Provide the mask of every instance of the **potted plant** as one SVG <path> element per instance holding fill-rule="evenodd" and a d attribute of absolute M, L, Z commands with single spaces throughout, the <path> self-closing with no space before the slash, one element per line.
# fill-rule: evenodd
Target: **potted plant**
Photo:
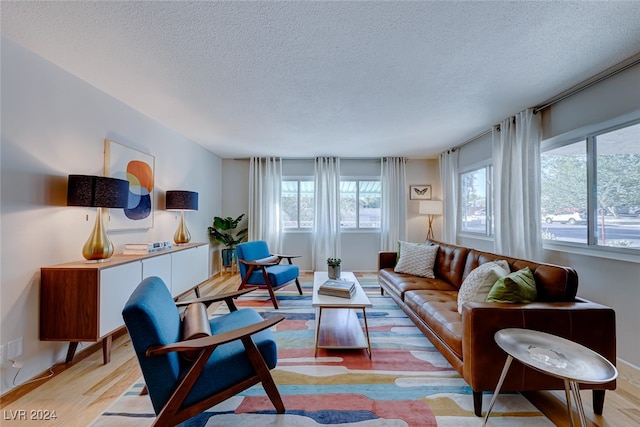
<path fill-rule="evenodd" d="M 337 279 L 340 277 L 341 273 L 341 259 L 339 258 L 334 257 L 330 257 L 327 259 L 328 271 L 328 275 L 329 279 Z"/>
<path fill-rule="evenodd" d="M 224 268 L 232 265 L 234 256 L 235 246 L 246 239 L 248 232 L 248 228 L 244 228 L 238 231 L 235 231 L 245 214 L 242 214 L 234 219 L 231 217 L 214 217 L 213 225 L 208 228 L 210 234 L 212 234 L 217 241 L 225 245 L 226 248 L 222 250 L 222 259 Z"/>

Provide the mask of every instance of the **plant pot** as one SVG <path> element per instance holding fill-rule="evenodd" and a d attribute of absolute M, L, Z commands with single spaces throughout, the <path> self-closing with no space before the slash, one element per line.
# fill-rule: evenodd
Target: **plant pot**
<path fill-rule="evenodd" d="M 330 266 L 328 266 L 328 278 L 331 279 L 336 279 L 340 278 L 341 272 L 341 267 L 339 266 L 334 267 Z"/>
<path fill-rule="evenodd" d="M 222 265 L 225 267 L 231 267 L 235 258 L 235 249 L 231 249 L 227 248 L 226 249 L 222 249 Z"/>

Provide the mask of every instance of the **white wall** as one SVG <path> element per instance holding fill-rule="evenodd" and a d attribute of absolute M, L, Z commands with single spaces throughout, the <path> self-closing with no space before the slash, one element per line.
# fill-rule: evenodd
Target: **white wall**
<path fill-rule="evenodd" d="M 432 200 L 443 200 L 442 187 L 441 187 L 439 171 L 439 161 L 436 159 L 416 160 L 408 159 L 406 165 L 407 192 L 410 185 L 432 185 Z M 417 242 L 425 242 L 428 230 L 428 217 L 425 215 L 420 215 L 418 211 L 419 205 L 419 201 L 415 200 L 408 200 L 407 225 L 408 223 L 408 241 Z M 441 240 L 442 224 L 442 216 L 436 216 L 433 222 L 434 240 Z"/>
<path fill-rule="evenodd" d="M 618 358 L 640 368 L 640 340 L 638 340 L 638 330 L 640 326 L 640 312 L 637 307 L 640 300 L 640 264 L 636 262 L 604 258 L 599 256 L 594 252 L 583 251 L 579 253 L 555 248 L 544 250 L 544 261 L 574 267 L 579 275 L 578 295 L 588 299 L 611 307 L 616 311 Z M 544 139 L 559 135 L 580 128 L 592 126 L 621 116 L 634 114 L 640 111 L 640 66 L 636 66 L 580 92 L 544 110 L 542 118 Z M 491 158 L 491 134 L 461 147 L 460 158 L 461 166 Z M 474 238 L 467 235 L 458 237 L 458 244 L 492 252 L 494 248 L 492 240 Z M 487 129 L 494 124 L 487 123 Z"/>
<path fill-rule="evenodd" d="M 20 384 L 64 358 L 67 343 L 38 341 L 40 267 L 83 259 L 80 251 L 94 225 L 95 213 L 92 209 L 66 206 L 66 184 L 68 174 L 102 175 L 104 162 L 104 139 L 108 138 L 155 156 L 155 207 L 154 227 L 147 230 L 109 233 L 117 251 L 121 251 L 124 243 L 151 240 L 171 240 L 178 224 L 178 216 L 163 210 L 165 191 L 173 188 L 199 192 L 199 211 L 187 213 L 187 223 L 193 241 L 208 242 L 207 228 L 212 218 L 220 212 L 222 160 L 215 155 L 7 39 L 2 38 L 2 52 L 1 221 L 0 345 L 20 337 L 24 338 L 23 360 L 24 366 L 17 380 Z M 0 394 L 10 389 L 15 370 L 5 363 L 1 367 Z"/>
<path fill-rule="evenodd" d="M 556 250 L 545 250 L 545 261 L 563 263 L 576 269 L 579 277 L 579 294 L 586 298 L 612 307 L 616 312 L 618 357 L 640 368 L 640 341 L 637 336 L 640 325 L 640 312 L 637 307 L 640 300 L 640 262 L 636 262 L 608 259 L 588 254 L 560 252 Z M 636 113 L 640 118 L 640 66 L 636 66 L 572 96 L 550 107 L 543 112 L 543 138 L 547 139 L 576 129 L 607 121 L 622 116 Z"/>
<path fill-rule="evenodd" d="M 377 256 L 380 246 L 380 232 L 355 231 L 342 233 L 341 237 L 343 266 L 343 270 L 362 271 L 377 271 Z M 223 196 L 224 216 L 232 216 L 248 212 L 248 188 L 249 160 L 225 160 L 223 162 L 223 185 L 225 189 Z M 407 160 L 407 195 L 409 185 L 420 184 L 431 184 L 434 199 L 442 199 L 438 160 Z M 302 255 L 296 262 L 302 270 L 311 271 L 312 248 L 313 244 L 311 232 L 297 231 L 284 233 L 283 248 L 284 253 Z M 369 176 L 379 177 L 380 169 L 379 159 L 345 159 L 341 161 L 342 175 L 362 178 Z M 427 231 L 427 217 L 418 214 L 418 201 L 408 201 L 408 241 L 421 242 L 425 240 Z M 292 160 L 286 159 L 283 163 L 283 175 L 296 177 L 313 176 L 314 172 L 313 159 L 304 159 Z M 436 240 L 441 236 L 441 218 L 435 218 L 434 229 Z"/>

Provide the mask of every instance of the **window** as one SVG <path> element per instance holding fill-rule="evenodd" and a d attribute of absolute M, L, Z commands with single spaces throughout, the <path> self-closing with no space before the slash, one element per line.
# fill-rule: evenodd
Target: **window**
<path fill-rule="evenodd" d="M 640 250 L 640 122 L 595 132 L 576 142 L 564 143 L 560 141 L 541 155 L 542 178 L 542 190 L 541 205 L 543 217 L 543 240 L 573 243 L 590 246 Z"/>
<path fill-rule="evenodd" d="M 281 207 L 283 227 L 285 230 L 308 229 L 313 227 L 314 203 L 314 182 L 310 179 L 305 179 L 283 180 L 281 191 Z"/>
<path fill-rule="evenodd" d="M 541 156 L 541 210 L 543 239 L 582 243 L 587 243 L 587 148 L 586 139 L 544 152 Z"/>
<path fill-rule="evenodd" d="M 380 228 L 381 224 L 381 182 L 378 180 L 343 180 L 340 184 L 340 213 L 341 227 L 346 228 L 363 229 Z"/>
<path fill-rule="evenodd" d="M 492 223 L 487 219 L 491 217 L 491 166 L 487 166 L 460 174 L 461 196 L 460 216 L 462 232 L 479 233 L 489 236 L 492 232 Z"/>

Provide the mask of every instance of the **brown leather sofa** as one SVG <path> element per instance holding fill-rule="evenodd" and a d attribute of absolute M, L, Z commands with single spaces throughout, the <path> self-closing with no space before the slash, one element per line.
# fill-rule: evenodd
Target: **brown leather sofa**
<path fill-rule="evenodd" d="M 483 391 L 494 392 L 507 355 L 495 344 L 494 335 L 497 330 L 511 327 L 533 329 L 557 335 L 582 344 L 602 355 L 616 365 L 615 311 L 611 308 L 577 297 L 578 277 L 572 268 L 512 258 L 439 242 L 431 242 L 439 246 L 434 267 L 435 280 L 394 272 L 397 256 L 396 252 L 379 252 L 378 277 L 379 284 L 453 366 L 472 388 L 475 415 L 481 416 Z M 458 290 L 469 273 L 479 265 L 499 259 L 505 259 L 513 272 L 528 266 L 534 274 L 538 296 L 535 302 L 523 304 L 484 302 L 468 302 L 463 305 L 462 314 L 458 313 L 457 300 Z M 538 372 L 514 361 L 502 387 L 503 391 L 564 390 L 564 381 Z M 581 388 L 592 388 L 594 413 L 602 414 L 606 389 L 615 389 L 616 381 L 601 385 L 581 385 Z"/>

